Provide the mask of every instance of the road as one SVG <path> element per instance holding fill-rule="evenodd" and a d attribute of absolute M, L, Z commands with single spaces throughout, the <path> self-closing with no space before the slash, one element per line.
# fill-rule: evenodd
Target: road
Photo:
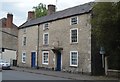
<path fill-rule="evenodd" d="M 17 71 L 11 70 L 3 70 L 2 73 L 2 80 L 69 80 L 71 79 L 62 78 L 58 77 L 50 76 L 39 74 L 30 73 L 26 72 Z"/>

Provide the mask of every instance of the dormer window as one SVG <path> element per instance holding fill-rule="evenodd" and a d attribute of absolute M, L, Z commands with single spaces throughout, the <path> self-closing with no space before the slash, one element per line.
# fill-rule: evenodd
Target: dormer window
<path fill-rule="evenodd" d="M 72 17 L 70 21 L 70 25 L 73 25 L 78 24 L 78 17 Z"/>
<path fill-rule="evenodd" d="M 46 22 L 43 26 L 43 30 L 47 30 L 49 28 L 49 24 L 47 23 Z"/>

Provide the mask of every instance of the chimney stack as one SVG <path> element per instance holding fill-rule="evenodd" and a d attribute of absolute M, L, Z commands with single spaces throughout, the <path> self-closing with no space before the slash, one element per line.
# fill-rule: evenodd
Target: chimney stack
<path fill-rule="evenodd" d="M 56 6 L 51 4 L 49 5 L 48 6 L 48 15 L 55 13 L 56 9 Z"/>
<path fill-rule="evenodd" d="M 8 12 L 7 17 L 6 27 L 11 28 L 13 24 L 13 15 L 9 13 Z"/>
<path fill-rule="evenodd" d="M 28 18 L 27 19 L 28 21 L 34 19 L 35 17 L 35 12 L 33 11 L 29 11 L 28 14 Z"/>

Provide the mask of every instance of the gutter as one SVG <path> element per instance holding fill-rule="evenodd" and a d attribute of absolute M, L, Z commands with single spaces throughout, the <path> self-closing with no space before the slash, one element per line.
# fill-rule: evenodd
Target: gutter
<path fill-rule="evenodd" d="M 38 64 L 39 54 L 39 33 L 40 35 L 39 30 L 40 26 L 39 28 L 40 25 L 38 25 L 38 33 L 37 46 L 37 70 L 39 68 Z"/>

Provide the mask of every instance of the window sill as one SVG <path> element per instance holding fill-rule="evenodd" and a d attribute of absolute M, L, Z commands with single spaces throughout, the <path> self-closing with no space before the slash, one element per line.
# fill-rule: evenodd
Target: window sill
<path fill-rule="evenodd" d="M 70 43 L 70 45 L 77 45 L 79 43 L 77 42 L 75 43 Z"/>
<path fill-rule="evenodd" d="M 22 64 L 26 64 L 26 62 L 22 62 Z"/>
<path fill-rule="evenodd" d="M 44 65 L 48 65 L 48 63 L 41 63 Z"/>
<path fill-rule="evenodd" d="M 71 24 L 71 26 L 75 25 L 79 25 L 76 23 L 75 24 Z"/>
<path fill-rule="evenodd" d="M 78 68 L 77 67 L 79 66 L 77 65 L 70 65 L 70 67 Z"/>
<path fill-rule="evenodd" d="M 45 28 L 47 29 L 43 29 L 43 31 L 49 30 L 49 28 Z"/>
<path fill-rule="evenodd" d="M 43 46 L 49 46 L 49 44 L 45 44 L 47 45 L 43 44 Z"/>

